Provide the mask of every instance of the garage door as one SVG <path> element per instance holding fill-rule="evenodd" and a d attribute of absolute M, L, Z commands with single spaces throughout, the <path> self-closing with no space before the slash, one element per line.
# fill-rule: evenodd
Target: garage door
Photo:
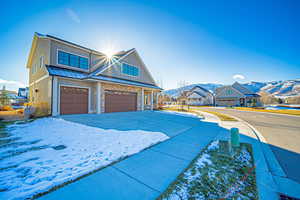
<path fill-rule="evenodd" d="M 126 92 L 116 91 L 110 91 L 106 90 L 105 93 L 105 112 L 117 112 L 136 111 L 137 109 L 137 94 L 135 93 Z"/>
<path fill-rule="evenodd" d="M 60 114 L 77 114 L 88 113 L 88 89 L 84 88 L 80 88 L 72 87 L 61 86 L 60 89 Z"/>

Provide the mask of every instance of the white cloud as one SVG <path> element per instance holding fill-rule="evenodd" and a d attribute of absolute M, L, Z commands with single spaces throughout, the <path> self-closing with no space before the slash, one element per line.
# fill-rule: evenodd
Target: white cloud
<path fill-rule="evenodd" d="M 0 78 L 0 87 L 2 88 L 0 88 L 1 90 L 4 85 L 7 88 L 5 89 L 12 90 L 19 90 L 17 89 L 21 87 L 22 88 L 27 86 L 23 83 L 16 81 L 9 80 L 5 80 Z"/>
<path fill-rule="evenodd" d="M 68 8 L 66 10 L 67 14 L 71 19 L 73 21 L 77 23 L 80 23 L 80 19 L 76 12 L 72 9 Z"/>
<path fill-rule="evenodd" d="M 232 78 L 236 80 L 244 80 L 245 78 L 246 77 L 240 74 L 235 74 L 235 76 L 234 74 Z"/>

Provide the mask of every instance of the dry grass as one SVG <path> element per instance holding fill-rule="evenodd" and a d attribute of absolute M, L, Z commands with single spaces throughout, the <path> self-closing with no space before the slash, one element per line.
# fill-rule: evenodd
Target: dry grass
<path fill-rule="evenodd" d="M 0 120 L 11 121 L 23 119 L 23 111 L 21 108 L 20 110 L 6 111 L 0 111 Z"/>
<path fill-rule="evenodd" d="M 195 107 L 193 106 L 173 106 L 171 107 L 166 107 L 161 110 L 165 110 L 176 111 L 183 112 L 187 112 L 194 113 L 200 115 L 199 112 L 195 112 L 197 111 L 201 111 L 209 113 L 215 115 L 222 121 L 237 121 L 236 119 L 224 114 L 218 112 L 210 111 L 199 109 L 193 109 L 189 107 Z"/>
<path fill-rule="evenodd" d="M 237 120 L 236 119 L 224 114 L 218 112 L 212 111 L 210 111 L 198 109 L 199 110 L 203 112 L 205 112 L 215 115 L 222 121 L 239 121 Z"/>
<path fill-rule="evenodd" d="M 300 110 L 268 110 L 259 108 L 255 108 L 239 107 L 234 107 L 236 108 L 232 108 L 234 109 L 246 111 L 264 112 L 272 113 L 283 114 L 295 115 L 300 116 Z"/>

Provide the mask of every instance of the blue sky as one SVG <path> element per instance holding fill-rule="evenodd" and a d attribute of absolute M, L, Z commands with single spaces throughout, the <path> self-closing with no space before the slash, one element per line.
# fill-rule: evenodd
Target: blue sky
<path fill-rule="evenodd" d="M 134 47 L 138 50 L 144 61 L 156 80 L 162 82 L 164 89 L 176 88 L 181 80 L 190 83 L 217 83 L 230 84 L 235 81 L 234 77 L 241 82 L 283 80 L 300 78 L 300 27 L 299 16 L 300 2 L 296 0 L 234 1 L 221 0 L 215 1 L 145 1 L 141 0 L 123 1 L 106 0 L 98 1 L 27 1 L 6 1 L 1 3 L 0 44 L 1 59 L 0 86 L 6 84 L 8 88 L 13 88 L 28 84 L 28 72 L 25 66 L 34 32 L 38 32 L 53 35 L 81 45 L 101 51 L 112 49 L 117 51 Z"/>

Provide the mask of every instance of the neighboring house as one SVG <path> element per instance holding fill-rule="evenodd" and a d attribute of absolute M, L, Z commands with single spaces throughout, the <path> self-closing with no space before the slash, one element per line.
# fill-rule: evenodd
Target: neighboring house
<path fill-rule="evenodd" d="M 232 85 L 228 86 L 224 86 L 216 89 L 215 100 L 215 105 L 218 106 L 233 106 L 250 107 L 261 106 L 260 97 L 261 96 L 249 90 L 237 82 L 236 82 Z"/>
<path fill-rule="evenodd" d="M 17 93 L 14 91 L 6 90 L 5 86 L 4 85 L 1 91 L 0 89 L 0 104 L 3 105 L 10 105 L 14 103 L 17 103 L 18 102 Z"/>
<path fill-rule="evenodd" d="M 18 91 L 18 95 L 19 97 L 23 97 L 28 98 L 29 92 L 29 88 L 27 87 L 25 88 L 19 88 Z"/>
<path fill-rule="evenodd" d="M 157 104 L 157 95 L 162 89 L 157 86 L 149 71 L 143 62 L 135 48 L 126 51 L 122 51 L 109 58 L 102 53 L 58 38 L 53 36 L 35 33 L 27 64 L 29 71 L 29 100 L 38 109 L 42 109 L 44 115 L 49 114 L 54 115 L 66 114 L 89 113 L 117 112 L 124 111 L 151 110 L 155 108 Z"/>
<path fill-rule="evenodd" d="M 204 88 L 199 86 L 196 86 L 191 89 L 190 90 L 183 93 L 184 97 L 183 98 L 185 102 L 184 103 L 184 104 L 189 105 L 213 105 L 214 103 L 214 97 L 213 93 Z"/>

